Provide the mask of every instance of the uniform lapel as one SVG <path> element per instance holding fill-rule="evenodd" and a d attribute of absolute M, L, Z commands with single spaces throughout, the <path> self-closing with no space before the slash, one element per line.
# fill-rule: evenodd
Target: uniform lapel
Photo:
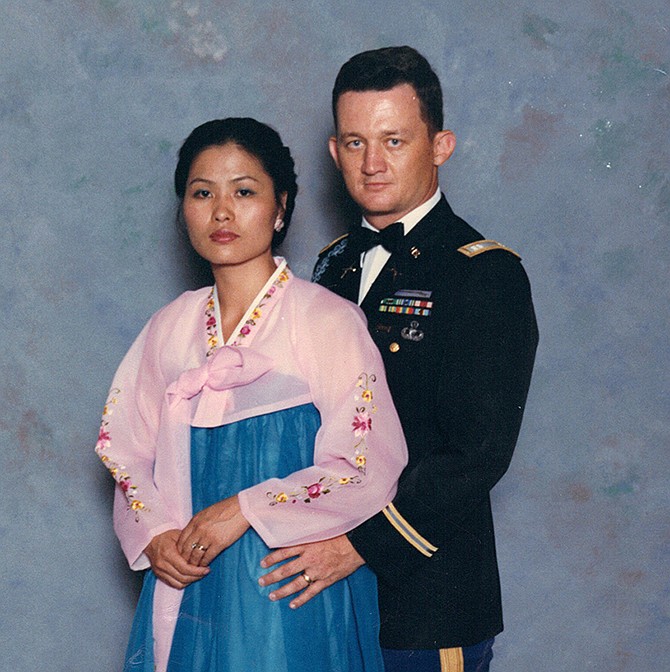
<path fill-rule="evenodd" d="M 449 225 L 449 216 L 453 214 L 443 196 L 441 200 L 405 237 L 402 251 L 396 253 L 391 256 L 370 288 L 361 306 L 368 317 L 377 311 L 381 300 L 392 295 L 400 289 L 424 289 L 415 285 L 422 271 L 427 268 L 426 262 L 428 257 L 443 246 L 444 231 Z"/>

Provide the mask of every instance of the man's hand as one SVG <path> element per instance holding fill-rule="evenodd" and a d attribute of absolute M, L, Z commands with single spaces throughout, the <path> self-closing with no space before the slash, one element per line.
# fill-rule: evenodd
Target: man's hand
<path fill-rule="evenodd" d="M 292 580 L 271 593 L 268 597 L 273 601 L 281 599 L 302 591 L 290 604 L 291 608 L 295 609 L 303 605 L 330 585 L 348 576 L 365 563 L 346 536 L 342 535 L 329 540 L 279 549 L 266 556 L 261 562 L 262 568 L 268 568 L 283 560 L 294 558 L 259 579 L 259 585 L 268 586 L 288 577 L 296 575 Z"/>
<path fill-rule="evenodd" d="M 147 546 L 144 551 L 148 558 L 152 568 L 158 579 L 170 586 L 177 589 L 181 589 L 205 576 L 210 572 L 208 568 L 192 564 L 182 557 L 177 547 L 177 541 L 180 535 L 180 530 L 174 529 L 156 535 Z"/>

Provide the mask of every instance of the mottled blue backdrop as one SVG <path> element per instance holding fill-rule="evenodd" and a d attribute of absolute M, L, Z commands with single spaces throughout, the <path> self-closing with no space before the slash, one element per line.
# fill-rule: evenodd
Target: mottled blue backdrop
<path fill-rule="evenodd" d="M 93 453 L 101 409 L 115 367 L 151 312 L 201 280 L 175 230 L 171 178 L 177 147 L 194 126 L 215 116 L 252 115 L 276 126 L 295 152 L 301 192 L 285 251 L 298 275 L 308 276 L 317 251 L 344 228 L 346 206 L 327 152 L 330 89 L 340 64 L 361 49 L 412 43 L 432 61 L 444 83 L 447 126 L 457 133 L 458 149 L 442 172 L 442 183 L 455 210 L 483 232 L 520 251 L 532 280 L 542 338 L 523 430 L 510 471 L 494 492 L 507 628 L 498 640 L 494 670 L 521 672 L 591 670 L 604 672 L 670 670 L 669 398 L 668 295 L 670 200 L 670 8 L 666 0 L 471 1 L 391 0 L 345 4 L 321 0 L 20 0 L 4 0 L 0 12 L 0 205 L 2 260 L 0 267 L 1 388 L 0 667 L 11 671 L 117 672 L 134 607 L 136 581 L 124 563 L 110 524 L 112 482 Z"/>

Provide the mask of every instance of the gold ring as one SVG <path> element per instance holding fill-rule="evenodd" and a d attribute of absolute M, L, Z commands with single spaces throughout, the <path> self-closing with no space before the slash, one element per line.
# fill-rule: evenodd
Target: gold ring
<path fill-rule="evenodd" d="M 312 584 L 314 580 L 308 576 L 304 571 L 301 576 L 306 581 L 308 585 L 311 585 Z"/>

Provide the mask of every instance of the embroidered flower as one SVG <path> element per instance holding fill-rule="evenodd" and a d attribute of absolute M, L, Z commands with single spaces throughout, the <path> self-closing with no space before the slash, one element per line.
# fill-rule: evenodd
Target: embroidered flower
<path fill-rule="evenodd" d="M 208 350 L 205 356 L 210 357 L 214 352 L 218 345 L 217 327 L 215 315 L 214 287 L 213 286 L 208 296 L 205 313 L 206 320 L 205 324 L 206 328 Z"/>
<path fill-rule="evenodd" d="M 367 412 L 363 412 L 358 414 L 354 419 L 352 425 L 355 436 L 360 437 L 364 436 L 371 430 L 372 426 L 372 420 Z"/>
<path fill-rule="evenodd" d="M 96 451 L 99 451 L 109 447 L 110 445 L 110 433 L 106 430 L 105 425 L 101 425 L 99 432 L 98 439 L 96 446 Z"/>
<path fill-rule="evenodd" d="M 235 346 L 239 346 L 244 338 L 249 335 L 254 327 L 256 327 L 257 322 L 263 315 L 262 309 L 268 302 L 273 295 L 289 280 L 290 276 L 288 269 L 286 268 L 279 273 L 274 281 L 260 300 L 251 313 L 250 316 L 238 333 L 235 340 L 231 345 Z"/>
<path fill-rule="evenodd" d="M 322 496 L 330 494 L 333 487 L 349 485 L 361 484 L 361 477 L 347 477 L 337 478 L 324 476 L 317 482 L 307 486 L 300 486 L 295 490 L 288 493 L 282 492 L 275 494 L 267 491 L 266 496 L 271 500 L 268 505 L 273 506 L 289 502 L 293 504 L 300 502 L 308 504 Z"/>
<path fill-rule="evenodd" d="M 372 431 L 372 419 L 369 413 L 376 413 L 378 409 L 376 405 L 373 404 L 369 411 L 366 406 L 361 405 L 356 407 L 356 414 L 351 426 L 355 437 L 359 439 L 354 446 L 354 452 L 352 460 L 360 473 L 365 474 L 367 461 L 365 454 L 367 450 L 366 437 L 368 433 Z M 360 397 L 354 394 L 354 400 L 357 401 L 361 400 L 367 404 L 371 402 L 374 396 L 372 389 L 372 385 L 376 382 L 376 374 L 361 373 L 358 378 L 355 388 L 363 388 Z"/>
<path fill-rule="evenodd" d="M 124 493 L 130 509 L 136 512 L 135 521 L 139 521 L 139 511 L 144 510 L 148 510 L 142 501 L 137 497 L 138 489 L 136 485 L 133 485 L 130 475 L 126 471 L 126 467 L 111 460 L 103 451 L 111 447 L 111 433 L 109 429 L 109 417 L 113 412 L 113 406 L 118 403 L 118 395 L 122 392 L 118 389 L 114 389 L 110 398 L 107 402 L 103 410 L 102 420 L 95 449 L 101 460 Z"/>

